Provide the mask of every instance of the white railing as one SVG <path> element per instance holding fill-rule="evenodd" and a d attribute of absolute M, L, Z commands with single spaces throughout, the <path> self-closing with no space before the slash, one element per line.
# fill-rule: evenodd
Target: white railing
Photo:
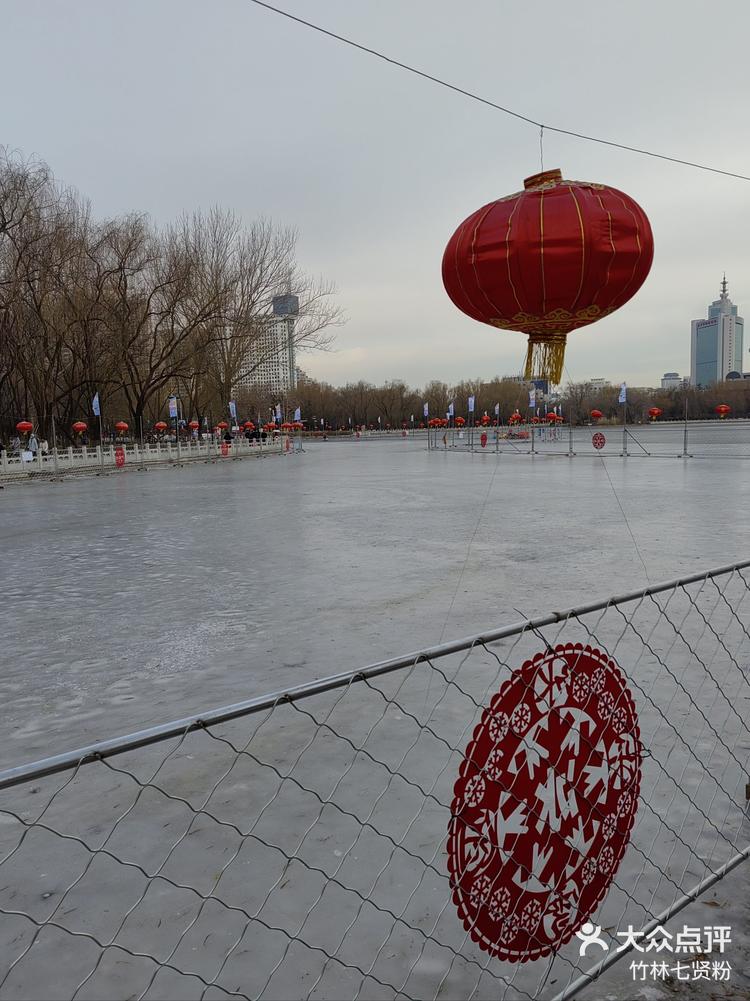
<path fill-rule="evenodd" d="M 285 435 L 277 435 L 264 442 L 249 442 L 243 438 L 234 439 L 226 450 L 221 447 L 226 444 L 219 440 L 194 441 L 180 444 L 165 442 L 141 445 L 137 443 L 117 444 L 89 447 L 58 449 L 45 454 L 39 452 L 31 461 L 25 461 L 20 454 L 10 454 L 4 451 L 0 452 L 0 478 L 16 478 L 40 473 L 50 475 L 79 471 L 111 470 L 118 468 L 118 453 L 123 468 L 161 463 L 171 463 L 202 460 L 229 459 L 278 454 L 294 450 L 294 441 Z"/>

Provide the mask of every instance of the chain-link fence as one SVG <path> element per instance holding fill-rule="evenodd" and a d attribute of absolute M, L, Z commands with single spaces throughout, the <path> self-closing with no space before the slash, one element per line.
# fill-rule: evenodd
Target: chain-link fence
<path fill-rule="evenodd" d="M 647 935 L 750 855 L 745 796 L 750 758 L 750 634 L 747 627 L 750 561 L 545 616 L 0 773 L 0 998 L 547 998 L 572 996 L 612 961 L 627 956 L 615 931 L 630 926 Z M 580 957 L 575 932 L 588 917 L 611 945 L 603 963 L 587 975 L 599 952 Z"/>

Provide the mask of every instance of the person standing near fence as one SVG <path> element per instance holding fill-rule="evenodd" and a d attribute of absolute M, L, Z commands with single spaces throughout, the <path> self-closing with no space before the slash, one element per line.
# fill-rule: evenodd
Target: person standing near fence
<path fill-rule="evenodd" d="M 28 441 L 27 450 L 31 452 L 34 459 L 36 459 L 39 448 L 39 443 L 35 433 L 32 431 L 29 437 Z"/>

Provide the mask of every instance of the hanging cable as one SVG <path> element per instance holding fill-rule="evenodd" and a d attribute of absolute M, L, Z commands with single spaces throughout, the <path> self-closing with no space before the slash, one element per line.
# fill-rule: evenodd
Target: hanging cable
<path fill-rule="evenodd" d="M 649 150 L 559 127 L 546 125 L 509 108 L 496 103 L 391 57 L 383 53 L 338 34 L 274 6 L 261 0 L 249 0 L 249 2 L 342 43 L 350 46 L 406 71 L 526 123 L 560 134 L 662 160 L 750 182 L 750 176 L 690 161 Z"/>
<path fill-rule="evenodd" d="M 540 169 L 543 174 L 544 171 L 544 152 L 543 148 L 544 132 L 544 127 L 542 124 L 540 127 L 540 136 L 539 140 L 540 146 Z"/>

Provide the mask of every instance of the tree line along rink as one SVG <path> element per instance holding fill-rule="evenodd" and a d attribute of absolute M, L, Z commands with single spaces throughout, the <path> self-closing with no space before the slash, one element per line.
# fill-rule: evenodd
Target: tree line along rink
<path fill-rule="evenodd" d="M 7 765 L 17 764 L 319 678 L 491 627 L 740 559 L 750 517 L 749 486 L 730 462 L 707 460 L 665 464 L 586 456 L 575 462 L 529 461 L 526 455 L 479 452 L 457 465 L 444 454 L 427 452 L 425 440 L 392 436 L 304 441 L 305 452 L 283 462 L 194 464 L 144 477 L 115 475 L 35 484 L 33 489 L 6 491 L 0 508 L 3 574 L 2 633 L 5 668 L 0 685 L 7 716 Z M 747 872 L 741 867 L 688 912 L 691 924 L 731 921 L 737 939 L 746 934 Z M 183 766 L 178 790 L 191 798 L 208 787 L 218 765 L 213 744 L 206 753 L 187 744 L 176 752 Z M 308 734 L 295 715 L 263 730 L 262 753 L 292 765 Z M 353 735 L 377 719 L 372 693 L 352 690 L 341 706 L 336 729 Z M 661 684 L 657 665 L 626 643 L 617 658 L 647 692 Z M 673 855 L 649 810 L 637 844 L 645 851 L 655 838 L 664 866 L 692 864 L 678 843 Z M 712 829 L 693 829 L 682 811 L 672 819 L 685 840 L 710 857 Z M 305 819 L 292 798 L 270 817 L 277 840 L 283 827 L 295 834 Z M 478 700 L 489 677 L 487 657 L 478 656 L 461 669 Z M 442 695 L 438 679 L 429 695 L 418 678 L 404 696 L 407 709 L 419 710 Z M 617 970 L 583 997 L 630 997 Z M 415 829 L 435 847 L 444 840 L 444 817 L 425 815 Z M 83 825 L 97 823 L 96 803 L 84 784 L 74 799 Z M 329 818 L 308 860 L 327 859 L 335 826 Z M 429 953 L 414 974 L 426 992 L 436 983 Z M 113 806 L 127 781 L 111 774 L 101 801 Z M 466 709 L 437 710 L 445 725 L 467 726 Z M 400 729 L 392 719 L 374 734 L 379 751 Z M 660 902 L 669 888 L 652 874 L 642 877 Z M 439 893 L 416 896 L 434 915 L 444 905 Z M 673 703 L 674 720 L 693 733 L 685 704 Z M 187 861 L 203 872 L 199 846 L 209 834 L 200 834 Z M 426 774 L 430 753 L 416 749 L 416 774 Z M 296 881 L 307 904 L 315 902 L 317 886 Z M 618 881 L 626 885 L 642 871 L 629 862 Z M 386 933 L 374 919 L 361 930 L 367 939 Z M 334 769 L 337 749 L 331 746 L 317 764 Z M 459 990 L 471 981 L 455 970 L 447 984 Z M 138 917 L 139 929 L 160 938 L 155 922 Z M 678 748 L 670 752 L 676 776 L 686 764 Z M 153 821 L 144 818 L 138 836 L 158 835 Z M 310 785 L 314 765 L 304 760 L 300 780 Z M 359 847 L 362 881 L 374 876 Z M 535 648 L 533 640 L 511 655 L 520 661 Z M 408 972 L 408 955 L 397 947 L 399 969 Z M 611 916 L 623 908 L 622 894 L 613 894 Z M 150 752 L 141 752 L 135 771 L 151 763 Z M 525 990 L 531 983 L 525 971 L 514 982 Z M 658 812 L 659 793 L 653 786 L 648 800 Z M 654 737 L 658 720 L 643 711 Z M 667 706 L 672 695 L 665 690 L 656 701 Z M 344 987 L 334 976 L 331 997 Z M 387 821 L 397 827 L 395 803 Z M 449 787 L 455 767 L 440 781 Z"/>

